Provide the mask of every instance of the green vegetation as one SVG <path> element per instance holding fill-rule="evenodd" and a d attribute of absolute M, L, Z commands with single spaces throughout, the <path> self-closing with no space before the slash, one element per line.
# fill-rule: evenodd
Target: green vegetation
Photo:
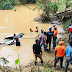
<path fill-rule="evenodd" d="M 15 64 L 18 64 L 19 63 L 19 59 L 18 58 L 15 62 Z"/>
<path fill-rule="evenodd" d="M 67 10 L 65 9 L 71 6 L 72 6 L 72 0 L 59 0 L 55 1 L 57 0 L 51 2 L 50 0 L 37 0 L 36 3 L 38 5 L 38 9 L 44 10 L 42 11 L 46 13 L 46 14 L 51 12 L 52 13 L 57 13 L 55 12 L 60 11 Z"/>
<path fill-rule="evenodd" d="M 10 10 L 14 8 L 14 6 L 18 4 L 18 3 L 23 4 L 31 3 L 35 3 L 35 0 L 0 0 L 0 9 L 3 10 Z"/>
<path fill-rule="evenodd" d="M 15 0 L 0 0 L 0 9 L 4 10 L 8 9 L 6 10 L 13 9 L 13 7 L 14 7 L 16 3 Z"/>
<path fill-rule="evenodd" d="M 23 4 L 34 3 L 37 1 L 33 0 L 19 0 L 21 4 Z"/>
<path fill-rule="evenodd" d="M 66 31 L 68 31 L 69 27 L 70 22 L 71 24 L 72 18 L 70 19 L 63 24 L 63 29 Z"/>
<path fill-rule="evenodd" d="M 41 70 L 39 71 L 42 72 L 52 72 L 50 68 L 46 68 L 46 70 L 45 71 Z"/>
<path fill-rule="evenodd" d="M 50 18 L 50 16 L 54 17 L 55 14 L 58 13 L 65 11 L 66 9 L 72 6 L 72 0 L 57 0 L 53 1 L 47 0 L 36 0 L 37 7 L 36 8 L 43 11 L 42 16 L 44 19 L 48 18 L 46 19 Z"/>

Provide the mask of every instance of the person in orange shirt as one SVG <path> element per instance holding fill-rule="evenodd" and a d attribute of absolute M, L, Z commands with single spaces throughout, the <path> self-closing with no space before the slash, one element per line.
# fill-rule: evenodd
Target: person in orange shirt
<path fill-rule="evenodd" d="M 57 27 L 55 27 L 53 33 L 53 49 L 55 49 L 56 45 L 57 33 L 58 35 Z"/>
<path fill-rule="evenodd" d="M 59 45 L 56 46 L 55 51 L 55 61 L 54 66 L 55 68 L 57 63 L 60 59 L 60 67 L 62 68 L 63 63 L 63 59 L 65 51 L 65 46 L 63 44 L 65 43 L 63 41 L 59 41 L 58 45 L 59 43 Z"/>
<path fill-rule="evenodd" d="M 33 31 L 30 27 L 30 32 L 34 32 Z"/>

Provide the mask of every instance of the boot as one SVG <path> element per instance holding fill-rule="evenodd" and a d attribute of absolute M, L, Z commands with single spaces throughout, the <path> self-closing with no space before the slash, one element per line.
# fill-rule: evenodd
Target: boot
<path fill-rule="evenodd" d="M 35 65 L 37 65 L 37 62 L 35 62 Z"/>
<path fill-rule="evenodd" d="M 43 61 L 41 61 L 41 65 L 43 66 Z"/>

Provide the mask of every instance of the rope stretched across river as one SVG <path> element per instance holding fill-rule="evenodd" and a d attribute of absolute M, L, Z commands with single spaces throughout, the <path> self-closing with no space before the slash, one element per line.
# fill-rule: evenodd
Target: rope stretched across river
<path fill-rule="evenodd" d="M 36 39 L 34 38 L 21 38 L 24 39 Z"/>

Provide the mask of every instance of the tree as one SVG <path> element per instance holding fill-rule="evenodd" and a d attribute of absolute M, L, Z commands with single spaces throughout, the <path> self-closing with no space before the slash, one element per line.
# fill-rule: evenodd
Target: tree
<path fill-rule="evenodd" d="M 42 16 L 42 17 L 47 18 L 47 19 L 51 17 L 52 16 L 53 18 L 55 14 L 58 13 L 65 11 L 68 7 L 72 6 L 72 0 L 52 0 L 54 1 L 46 0 L 36 0 L 37 7 L 36 8 L 43 11 Z"/>
<path fill-rule="evenodd" d="M 0 0 L 0 9 L 6 10 L 7 9 L 12 9 L 15 5 L 16 4 L 15 0 Z"/>

